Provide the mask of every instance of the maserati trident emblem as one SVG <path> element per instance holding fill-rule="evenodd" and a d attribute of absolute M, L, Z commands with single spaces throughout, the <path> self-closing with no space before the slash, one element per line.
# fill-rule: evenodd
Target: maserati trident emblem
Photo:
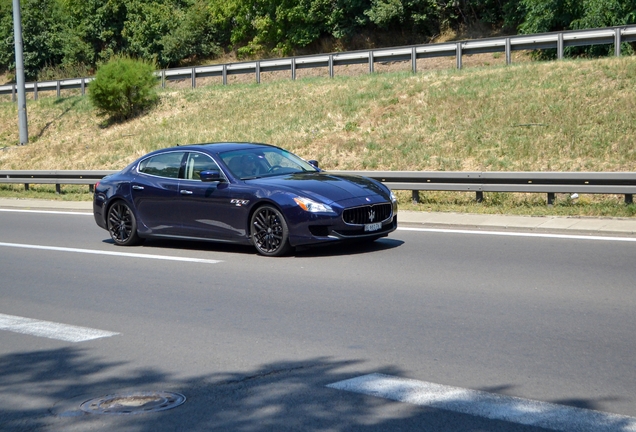
<path fill-rule="evenodd" d="M 374 210 L 370 210 L 368 215 L 369 217 L 369 221 L 372 222 L 374 221 L 375 217 L 375 212 Z"/>

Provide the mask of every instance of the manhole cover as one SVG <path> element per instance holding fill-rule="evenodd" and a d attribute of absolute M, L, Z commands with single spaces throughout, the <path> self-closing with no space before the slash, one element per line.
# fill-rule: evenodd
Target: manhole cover
<path fill-rule="evenodd" d="M 84 402 L 80 405 L 80 409 L 85 412 L 92 414 L 107 414 L 124 415 L 146 413 L 167 410 L 178 406 L 184 403 L 186 399 L 183 395 L 177 393 L 165 392 L 137 392 L 125 394 L 114 394 L 92 399 Z"/>

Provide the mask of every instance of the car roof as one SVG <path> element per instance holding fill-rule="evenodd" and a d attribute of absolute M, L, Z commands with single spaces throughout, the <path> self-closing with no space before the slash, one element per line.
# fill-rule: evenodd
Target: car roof
<path fill-rule="evenodd" d="M 220 153 L 228 151 L 246 149 L 264 147 L 276 147 L 271 145 L 262 143 L 242 142 L 218 142 L 214 143 L 207 143 L 184 145 L 174 147 L 171 149 L 188 150 L 199 150 L 203 149 L 209 152 L 216 153 Z"/>

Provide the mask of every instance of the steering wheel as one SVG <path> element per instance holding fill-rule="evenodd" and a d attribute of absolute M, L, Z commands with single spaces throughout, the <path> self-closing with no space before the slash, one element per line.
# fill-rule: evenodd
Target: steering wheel
<path fill-rule="evenodd" d="M 277 170 L 282 169 L 283 169 L 283 167 L 279 165 L 273 165 L 268 169 L 267 173 L 271 173 Z"/>

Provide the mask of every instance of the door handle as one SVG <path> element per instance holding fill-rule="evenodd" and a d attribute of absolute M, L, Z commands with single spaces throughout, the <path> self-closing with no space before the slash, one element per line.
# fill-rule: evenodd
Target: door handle
<path fill-rule="evenodd" d="M 132 189 L 137 190 L 144 190 L 144 187 L 139 185 L 132 185 Z"/>
<path fill-rule="evenodd" d="M 192 195 L 193 193 L 192 191 L 188 190 L 180 190 L 180 193 L 183 195 Z"/>

